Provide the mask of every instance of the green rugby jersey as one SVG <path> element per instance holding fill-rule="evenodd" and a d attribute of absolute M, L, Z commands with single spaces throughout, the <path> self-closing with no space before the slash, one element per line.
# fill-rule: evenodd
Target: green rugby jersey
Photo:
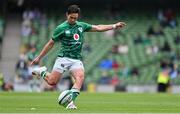
<path fill-rule="evenodd" d="M 52 38 L 53 41 L 57 42 L 57 41 L 61 42 L 60 50 L 59 51 L 58 56 L 63 57 L 67 57 L 75 59 L 82 59 L 82 53 L 81 53 L 84 37 L 84 32 L 85 32 L 89 31 L 92 27 L 92 25 L 82 22 L 78 22 L 78 21 L 73 25 L 71 25 L 66 21 L 61 24 L 57 26 L 53 33 Z"/>

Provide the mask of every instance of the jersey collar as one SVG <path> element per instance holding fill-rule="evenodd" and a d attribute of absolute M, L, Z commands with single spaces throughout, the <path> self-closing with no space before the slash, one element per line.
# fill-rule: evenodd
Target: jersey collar
<path fill-rule="evenodd" d="M 68 21 L 65 22 L 71 27 L 75 26 L 76 24 L 77 26 L 77 22 L 76 20 L 75 24 L 72 25 L 68 23 Z"/>

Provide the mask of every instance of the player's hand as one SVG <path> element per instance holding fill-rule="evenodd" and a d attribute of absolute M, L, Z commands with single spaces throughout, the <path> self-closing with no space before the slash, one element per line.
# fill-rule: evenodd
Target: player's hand
<path fill-rule="evenodd" d="M 125 27 L 126 25 L 126 23 L 124 22 L 119 22 L 115 24 L 115 29 L 119 29 Z"/>
<path fill-rule="evenodd" d="M 29 64 L 32 65 L 39 63 L 40 59 L 41 58 L 37 57 Z"/>

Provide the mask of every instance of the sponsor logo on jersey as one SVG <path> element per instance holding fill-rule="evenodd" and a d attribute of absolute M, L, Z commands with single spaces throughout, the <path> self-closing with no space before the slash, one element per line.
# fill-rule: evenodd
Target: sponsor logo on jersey
<path fill-rule="evenodd" d="M 74 34 L 73 36 L 74 40 L 79 40 L 79 34 Z"/>
<path fill-rule="evenodd" d="M 67 29 L 65 32 L 66 35 L 69 35 L 70 33 L 69 29 L 68 31 Z"/>
<path fill-rule="evenodd" d="M 82 27 L 79 27 L 78 29 L 81 33 L 83 31 Z"/>

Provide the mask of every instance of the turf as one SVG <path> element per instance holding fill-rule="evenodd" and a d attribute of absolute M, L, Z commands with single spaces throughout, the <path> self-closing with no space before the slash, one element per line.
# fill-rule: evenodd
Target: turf
<path fill-rule="evenodd" d="M 146 113 L 150 114 L 165 113 L 180 113 L 180 94 L 141 94 L 119 93 L 81 93 L 76 102 L 77 107 L 79 108 L 76 110 L 66 110 L 62 107 L 58 105 L 57 100 L 59 93 L 55 92 L 32 93 L 27 93 L 1 92 L 0 95 L 0 113 L 70 113 L 77 114 L 79 113 L 84 114 L 86 113 L 91 114 L 89 113 L 93 114 L 102 113 L 100 114 L 123 113 L 129 114 L 138 113 L 144 114 Z"/>

